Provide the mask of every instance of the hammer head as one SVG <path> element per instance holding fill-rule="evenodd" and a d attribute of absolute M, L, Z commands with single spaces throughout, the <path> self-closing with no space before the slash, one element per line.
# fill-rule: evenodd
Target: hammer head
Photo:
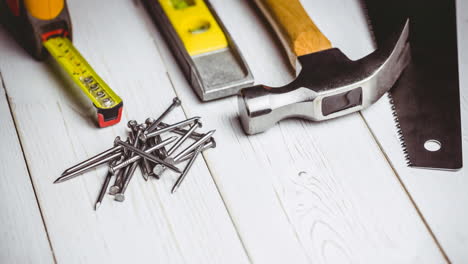
<path fill-rule="evenodd" d="M 253 134 L 265 131 L 280 120 L 292 117 L 297 117 L 317 121 L 325 120 L 341 116 L 358 111 L 370 105 L 376 101 L 393 86 L 410 60 L 410 54 L 408 38 L 409 26 L 407 21 L 402 30 L 394 34 L 382 45 L 372 53 L 354 62 L 345 56 L 340 50 L 335 48 L 298 57 L 301 68 L 297 77 L 294 81 L 284 86 L 276 88 L 259 85 L 241 90 L 239 97 L 240 120 L 246 133 Z"/>

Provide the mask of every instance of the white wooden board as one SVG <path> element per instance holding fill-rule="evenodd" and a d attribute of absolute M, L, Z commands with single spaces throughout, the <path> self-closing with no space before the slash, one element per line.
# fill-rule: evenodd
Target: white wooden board
<path fill-rule="evenodd" d="M 2 197 L 0 201 L 0 263 L 49 263 L 53 262 L 53 254 L 48 240 L 46 231 L 43 223 L 27 168 L 24 159 L 5 93 L 0 74 L 0 144 L 1 148 L 0 153 L 0 193 Z"/>
<path fill-rule="evenodd" d="M 74 25 L 74 43 L 100 75 L 125 99 L 124 120 L 116 126 L 98 130 L 91 120 L 94 110 L 77 88 L 70 88 L 68 82 L 58 74 L 52 62 L 36 63 L 0 28 L 0 67 L 39 203 L 56 260 L 60 263 L 248 263 L 444 263 L 448 259 L 460 263 L 466 262 L 466 228 L 464 171 L 452 174 L 423 171 L 419 174 L 403 167 L 387 103 L 384 99 L 363 114 L 365 120 L 358 114 L 319 124 L 297 120 L 284 121 L 264 134 L 249 137 L 245 136 L 237 119 L 237 97 L 201 104 L 186 82 L 166 44 L 139 1 L 115 1 L 69 0 L 68 4 Z M 216 129 L 217 148 L 206 152 L 195 164 L 188 178 L 176 195 L 170 195 L 170 189 L 176 178 L 174 174 L 146 184 L 138 173 L 129 188 L 126 202 L 122 204 L 106 199 L 97 214 L 92 208 L 105 174 L 104 168 L 93 171 L 77 179 L 58 185 L 51 184 L 67 166 L 111 146 L 114 136 L 125 136 L 125 123 L 130 119 L 141 121 L 162 112 L 176 94 L 183 100 L 183 109 L 177 109 L 169 118 L 169 122 L 196 115 L 203 116 L 204 129 Z M 294 77 L 282 48 L 255 6 L 247 1 L 231 1 L 211 0 L 213 4 L 247 59 L 258 84 L 283 85 Z M 372 50 L 371 38 L 358 0 L 301 1 L 313 19 L 333 43 L 353 59 L 361 57 Z M 28 196 L 34 196 L 24 162 L 17 165 L 4 166 L 9 174 L 20 174 Z M 46 262 L 52 262 L 51 251 L 43 229 L 34 229 L 44 240 L 33 252 Z M 25 249 L 12 243 L 0 252 L 11 259 L 21 260 L 15 253 Z M 12 121 L 2 107 L 1 112 L 2 133 L 15 137 L 13 127 L 4 130 L 3 119 Z M 32 209 L 5 215 L 10 222 L 33 213 Z M 36 203 L 36 216 L 25 222 L 31 226 L 42 224 Z M 9 208 L 21 206 L 21 200 L 10 199 Z M 462 71 L 468 61 L 461 51 Z M 34 200 L 29 199 L 29 207 L 34 208 Z"/>

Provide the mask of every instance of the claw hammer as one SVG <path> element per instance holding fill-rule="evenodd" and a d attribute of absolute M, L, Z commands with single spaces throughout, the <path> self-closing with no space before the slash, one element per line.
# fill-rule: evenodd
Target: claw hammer
<path fill-rule="evenodd" d="M 331 119 L 358 111 L 374 103 L 393 86 L 410 60 L 408 20 L 400 31 L 389 36 L 387 40 L 373 52 L 358 60 L 352 61 L 337 48 L 332 48 L 331 42 L 319 29 L 308 15 L 298 0 L 255 0 L 255 2 L 274 29 L 287 53 L 291 64 L 296 70 L 297 78 L 285 86 L 275 88 L 263 85 L 258 85 L 241 90 L 238 98 L 240 119 L 244 130 L 247 134 L 254 134 L 264 132 L 282 119 L 297 117 L 317 121 Z"/>

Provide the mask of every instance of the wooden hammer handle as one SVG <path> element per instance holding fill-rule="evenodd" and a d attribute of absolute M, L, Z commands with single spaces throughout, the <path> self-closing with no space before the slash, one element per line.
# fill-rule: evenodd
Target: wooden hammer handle
<path fill-rule="evenodd" d="M 268 20 L 281 40 L 282 43 L 288 54 L 291 63 L 295 68 L 296 64 L 296 57 L 328 49 L 332 47 L 328 38 L 321 32 L 308 15 L 302 6 L 299 0 L 255 0 L 256 3 Z"/>

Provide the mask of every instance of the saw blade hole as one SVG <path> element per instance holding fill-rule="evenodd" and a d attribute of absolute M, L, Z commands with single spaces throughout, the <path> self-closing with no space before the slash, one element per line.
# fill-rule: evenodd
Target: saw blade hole
<path fill-rule="evenodd" d="M 440 150 L 442 146 L 441 142 L 437 141 L 439 140 L 429 139 L 431 140 L 427 140 L 424 144 L 424 148 L 428 151 L 433 152 Z"/>

